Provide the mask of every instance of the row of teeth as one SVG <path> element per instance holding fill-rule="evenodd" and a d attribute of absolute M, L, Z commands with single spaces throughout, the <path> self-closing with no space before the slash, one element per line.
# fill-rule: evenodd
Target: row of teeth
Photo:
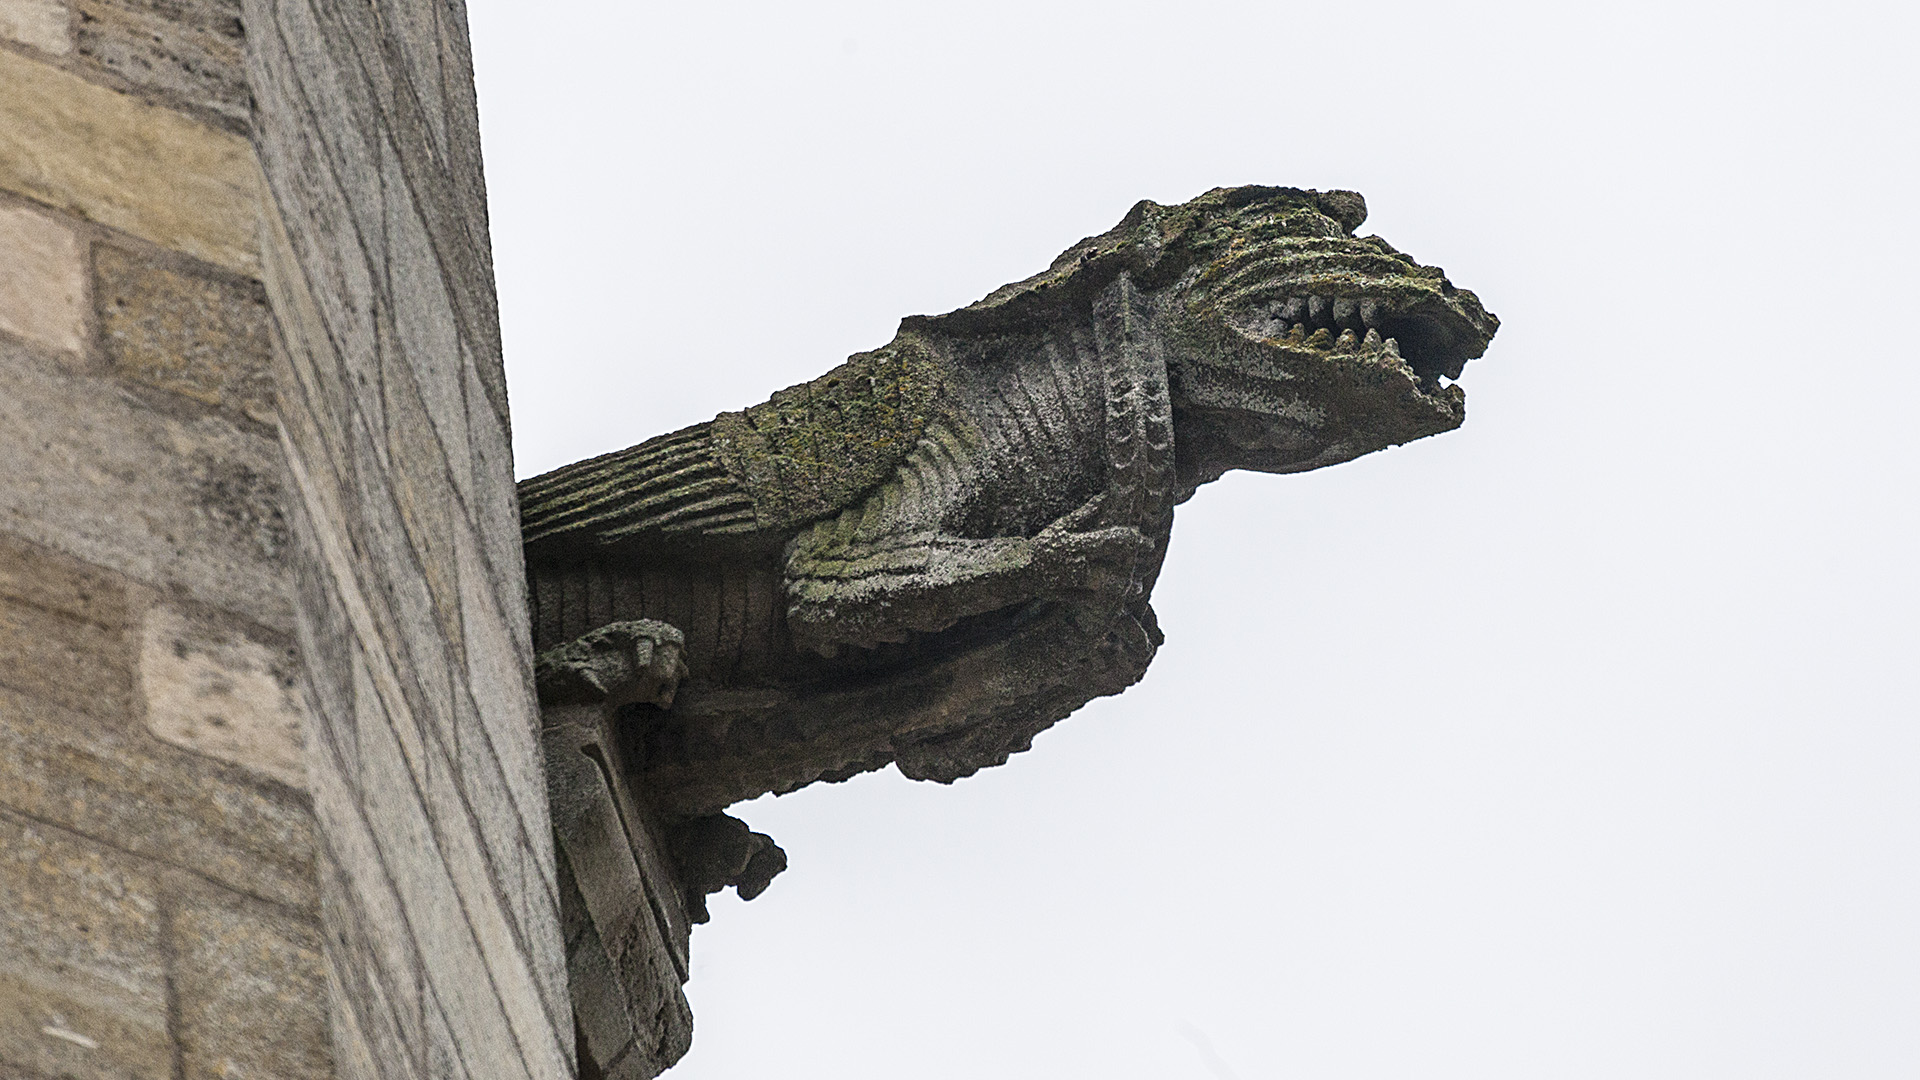
<path fill-rule="evenodd" d="M 1335 298 L 1315 295 L 1288 297 L 1274 304 L 1273 315 L 1284 323 L 1301 322 L 1338 327 L 1378 326 L 1381 310 L 1378 301 L 1370 299 Z"/>
<path fill-rule="evenodd" d="M 1316 329 L 1309 333 L 1304 323 L 1295 323 L 1282 339 L 1290 344 L 1303 345 L 1317 349 L 1330 349 L 1335 352 L 1345 352 L 1360 349 L 1371 351 L 1377 349 L 1396 359 L 1400 357 L 1397 341 L 1393 338 L 1382 338 L 1377 330 L 1369 327 L 1363 338 L 1356 335 L 1352 329 L 1343 330 L 1336 340 L 1327 328 Z"/>

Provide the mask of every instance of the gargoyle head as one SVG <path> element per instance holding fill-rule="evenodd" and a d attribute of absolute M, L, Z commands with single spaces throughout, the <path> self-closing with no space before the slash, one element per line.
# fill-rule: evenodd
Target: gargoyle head
<path fill-rule="evenodd" d="M 1124 274 L 1136 289 L 1138 306 L 1165 352 L 1175 415 L 1180 498 L 1232 468 L 1289 473 L 1316 468 L 1457 427 L 1463 422 L 1465 393 L 1453 383 L 1468 360 L 1481 356 L 1500 325 L 1472 292 L 1455 287 L 1438 267 L 1423 266 L 1378 237 L 1353 235 L 1366 216 L 1365 200 L 1355 192 L 1252 186 L 1216 189 L 1177 207 L 1142 201 L 1113 229 L 1072 246 L 1044 273 L 1000 290 L 972 306 L 942 317 L 958 326 L 1007 324 L 1091 303 Z"/>
<path fill-rule="evenodd" d="M 1456 427 L 1464 420 L 1465 392 L 1454 383 L 1467 361 L 1482 356 L 1499 324 L 1472 292 L 1456 288 L 1439 268 L 1423 266 L 1376 236 L 1352 236 L 1366 215 L 1364 200 L 1356 193 L 1242 188 L 1217 191 L 1169 212 L 1182 218 L 1162 260 L 1161 276 L 1177 264 L 1179 276 L 1163 287 L 1154 315 L 1165 327 L 1182 487 L 1188 491 L 1232 468 L 1286 473 L 1319 467 Z"/>

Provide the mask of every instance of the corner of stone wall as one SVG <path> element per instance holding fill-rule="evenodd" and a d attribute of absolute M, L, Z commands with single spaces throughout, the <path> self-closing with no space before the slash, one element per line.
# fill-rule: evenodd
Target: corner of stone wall
<path fill-rule="evenodd" d="M 11 1077 L 571 1077 L 574 1045 L 538 729 L 472 84 L 462 6 L 414 0 L 341 5 L 289 0 L 0 0 L 0 834 L 0 1075 Z"/>
<path fill-rule="evenodd" d="M 320 887 L 337 1056 L 345 1076 L 571 1077 L 575 1036 L 566 986 L 553 846 L 540 753 L 518 520 L 473 95 L 462 8 L 410 0 L 339 6 L 296 0 L 247 0 L 247 68 L 254 98 L 253 141 L 269 195 L 262 250 L 271 309 L 297 589 L 293 605 L 310 709 L 308 757 L 319 839 Z"/>

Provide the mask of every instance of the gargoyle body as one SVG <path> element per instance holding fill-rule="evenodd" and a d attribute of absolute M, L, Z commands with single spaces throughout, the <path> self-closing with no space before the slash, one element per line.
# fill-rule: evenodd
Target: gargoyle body
<path fill-rule="evenodd" d="M 704 896 L 729 884 L 751 897 L 786 865 L 778 846 L 720 812 L 738 801 L 896 764 L 909 777 L 949 781 L 1002 761 L 1093 697 L 1117 693 L 1142 676 L 1162 638 L 1148 600 L 1166 553 L 1174 506 L 1229 469 L 1303 472 L 1459 426 L 1465 393 L 1448 382 L 1485 349 L 1498 325 L 1473 296 L 1374 237 L 1353 236 L 1366 211 L 1358 194 L 1251 187 L 1217 190 L 1175 208 L 1140 202 L 1115 229 L 1072 246 L 1048 271 L 944 316 L 906 318 L 895 339 L 767 402 L 522 482 L 520 500 L 567 920 L 583 1051 L 616 1076 L 650 1076 L 683 1052 L 691 1029 L 675 979 L 684 979 L 687 923 L 705 918 Z"/>
<path fill-rule="evenodd" d="M 1072 246 L 1048 271 L 944 316 L 906 318 L 894 340 L 759 405 L 522 482 L 520 496 L 537 649 L 547 650 L 620 620 L 657 619 L 682 631 L 687 672 L 669 709 L 633 709 L 628 760 L 667 819 L 712 814 L 737 801 L 895 764 L 909 777 L 949 781 L 1002 761 L 1091 698 L 1118 692 L 1141 677 L 1161 639 L 1148 599 L 1166 551 L 1174 506 L 1229 469 L 1311 470 L 1460 425 L 1465 394 L 1447 381 L 1486 347 L 1498 325 L 1473 296 L 1374 237 L 1354 238 L 1365 204 L 1357 194 L 1254 187 L 1216 190 L 1179 207 L 1139 203 L 1115 229 Z"/>

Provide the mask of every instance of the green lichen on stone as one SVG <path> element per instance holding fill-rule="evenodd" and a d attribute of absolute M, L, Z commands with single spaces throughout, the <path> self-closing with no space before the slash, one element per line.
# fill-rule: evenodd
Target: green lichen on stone
<path fill-rule="evenodd" d="M 938 360 L 921 340 L 904 334 L 884 348 L 855 355 L 821 377 L 774 394 L 767 402 L 715 419 L 715 451 L 728 470 L 753 495 L 762 528 L 788 527 L 833 514 L 891 476 L 938 413 L 945 380 Z"/>

